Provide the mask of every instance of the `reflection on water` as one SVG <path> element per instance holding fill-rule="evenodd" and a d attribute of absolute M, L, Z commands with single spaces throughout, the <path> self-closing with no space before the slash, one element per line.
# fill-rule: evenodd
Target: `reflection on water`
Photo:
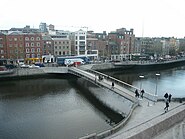
<path fill-rule="evenodd" d="M 75 138 L 80 137 L 84 135 L 96 132 L 100 132 L 110 128 L 111 127 L 107 122 L 107 117 L 100 112 L 79 93 L 78 92 L 79 90 L 70 85 L 70 80 L 62 79 L 31 79 L 33 80 L 12 81 L 0 82 L 0 138 L 3 139 L 8 138 L 12 139 L 19 138 L 17 139 L 34 138 L 55 138 L 64 139 Z"/>
<path fill-rule="evenodd" d="M 163 97 L 164 93 L 167 92 L 172 94 L 174 98 L 175 97 L 185 97 L 185 93 L 184 92 L 185 88 L 184 84 L 185 80 L 185 66 L 181 67 L 179 67 L 171 69 L 166 70 L 154 71 L 136 72 L 129 72 L 125 71 L 117 72 L 104 72 L 106 73 L 132 85 L 138 87 L 139 89 L 142 84 L 142 88 L 146 90 L 146 91 L 154 94 L 156 91 L 156 84 L 157 86 L 157 95 L 158 93 L 159 97 Z M 157 78 L 156 73 L 160 73 L 160 75 L 157 80 Z M 143 79 L 139 78 L 140 75 L 144 75 L 144 77 Z"/>
<path fill-rule="evenodd" d="M 15 138 L 21 139 L 30 138 L 38 138 L 36 139 L 44 138 L 48 139 L 53 138 L 60 139 L 77 138 L 88 134 L 95 133 L 99 133 L 106 130 L 110 129 L 115 124 L 119 122 L 124 118 L 121 114 L 127 115 L 132 105 L 131 102 L 108 90 L 103 89 L 96 86 L 89 82 L 82 79 L 76 78 L 69 79 L 55 78 L 50 78 L 46 79 L 42 78 L 40 79 L 17 80 L 12 81 L 8 81 L 0 82 L 0 139 Z M 85 84 L 79 84 L 80 81 Z"/>

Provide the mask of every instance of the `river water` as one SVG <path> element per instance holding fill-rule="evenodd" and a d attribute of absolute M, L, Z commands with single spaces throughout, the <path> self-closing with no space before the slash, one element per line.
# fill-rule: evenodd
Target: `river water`
<path fill-rule="evenodd" d="M 34 79 L 7 81 L 0 82 L 0 139 L 44 139 L 71 139 L 81 137 L 93 133 L 98 133 L 106 130 L 111 128 L 115 123 L 119 122 L 123 118 L 119 115 L 115 115 L 109 116 L 113 112 L 100 105 L 97 101 L 90 101 L 93 100 L 87 96 L 89 95 L 84 95 L 84 93 L 88 94 L 91 92 L 95 94 L 99 91 L 99 97 L 105 104 L 109 105 L 111 104 L 105 101 L 108 100 L 115 104 L 110 107 L 116 110 L 120 109 L 119 112 L 123 113 L 128 112 L 127 107 L 131 107 L 131 102 L 121 97 L 119 97 L 112 92 L 98 87 L 91 83 L 84 81 L 87 84 L 88 88 L 81 86 L 77 83 L 76 78 L 70 78 L 71 76 L 68 78 L 58 78 L 58 77 Z M 104 97 L 107 100 L 103 100 Z M 125 109 L 122 107 L 125 106 Z"/>
<path fill-rule="evenodd" d="M 78 85 L 75 78 L 55 78 L 46 78 L 22 80 L 6 81 L 0 82 L 0 139 L 27 139 L 31 138 L 38 139 L 46 138 L 44 139 L 71 139 L 81 137 L 88 134 L 101 132 L 111 128 L 115 123 L 120 121 L 119 115 L 110 117 L 111 111 L 99 106 L 98 101 L 91 101 L 94 99 L 86 94 L 91 93 L 98 97 L 103 103 L 120 113 L 124 114 L 128 114 L 129 110 L 132 105 L 132 103 L 109 90 L 100 88 L 86 81 L 86 85 Z M 183 84 L 185 81 L 185 67 L 179 67 L 177 68 L 159 71 L 131 72 L 126 71 L 106 73 L 129 83 L 139 88 L 141 85 L 148 92 L 155 93 L 156 89 L 156 82 L 157 84 L 157 94 L 162 97 L 165 91 L 171 93 L 173 97 L 185 97 L 185 92 L 184 94 L 185 87 Z M 155 73 L 161 73 L 157 81 Z M 139 78 L 140 75 L 144 75 L 143 79 Z"/>

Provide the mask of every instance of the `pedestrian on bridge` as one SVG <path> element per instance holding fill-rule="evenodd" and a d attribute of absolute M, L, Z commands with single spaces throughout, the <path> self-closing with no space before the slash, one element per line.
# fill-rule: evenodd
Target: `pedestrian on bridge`
<path fill-rule="evenodd" d="M 114 82 L 112 82 L 112 89 L 114 89 Z"/>
<path fill-rule="evenodd" d="M 139 94 L 137 88 L 135 91 L 135 97 L 138 97 L 139 99 Z"/>
<path fill-rule="evenodd" d="M 141 98 L 143 98 L 143 95 L 145 92 L 143 88 L 141 91 Z"/>
<path fill-rule="evenodd" d="M 167 99 L 166 104 L 166 105 L 164 109 L 165 110 L 165 114 L 168 110 L 169 106 L 169 101 Z"/>

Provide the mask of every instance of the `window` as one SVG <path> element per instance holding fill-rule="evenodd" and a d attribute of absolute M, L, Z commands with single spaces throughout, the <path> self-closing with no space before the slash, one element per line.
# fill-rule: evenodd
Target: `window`
<path fill-rule="evenodd" d="M 20 40 L 21 41 L 22 41 L 22 37 L 18 39 Z"/>
<path fill-rule="evenodd" d="M 35 51 L 34 47 L 33 49 L 32 47 L 31 52 L 34 53 Z"/>
<path fill-rule="evenodd" d="M 79 40 L 85 40 L 85 36 L 79 36 Z"/>
<path fill-rule="evenodd" d="M 17 41 L 17 38 L 14 38 L 14 41 Z"/>
<path fill-rule="evenodd" d="M 63 55 L 65 55 L 65 51 L 63 51 Z"/>
<path fill-rule="evenodd" d="M 39 41 L 38 43 L 37 41 L 37 47 L 41 46 L 40 45 Z"/>
<path fill-rule="evenodd" d="M 57 49 L 57 46 L 55 46 L 55 49 Z"/>
<path fill-rule="evenodd" d="M 28 41 L 29 39 L 29 37 L 25 37 L 25 40 Z"/>
<path fill-rule="evenodd" d="M 37 40 L 40 40 L 40 37 L 37 37 Z"/>
<path fill-rule="evenodd" d="M 22 47 L 22 43 L 20 43 L 19 46 Z"/>
<path fill-rule="evenodd" d="M 5 51 L 1 50 L 1 54 L 5 53 L 3 52 Z"/>
<path fill-rule="evenodd" d="M 31 47 L 34 47 L 34 43 L 31 43 Z"/>
<path fill-rule="evenodd" d="M 61 46 L 59 46 L 59 49 L 61 49 Z"/>
<path fill-rule="evenodd" d="M 31 37 L 32 42 L 34 39 L 34 37 Z"/>
<path fill-rule="evenodd" d="M 63 46 L 63 49 L 65 49 L 65 46 Z"/>
<path fill-rule="evenodd" d="M 12 38 L 9 38 L 9 41 L 12 41 Z"/>
<path fill-rule="evenodd" d="M 59 51 L 59 55 L 61 55 L 61 51 Z"/>
<path fill-rule="evenodd" d="M 26 48 L 26 53 L 29 53 L 29 48 Z"/>
<path fill-rule="evenodd" d="M 9 47 L 12 47 L 12 44 L 9 44 Z"/>
<path fill-rule="evenodd" d="M 19 45 L 17 44 L 13 45 L 16 47 Z"/>
<path fill-rule="evenodd" d="M 40 52 L 40 48 L 37 48 L 37 52 Z"/>
<path fill-rule="evenodd" d="M 29 47 L 29 43 L 26 43 L 26 47 Z"/>
<path fill-rule="evenodd" d="M 40 58 L 40 54 L 37 54 L 37 58 Z"/>
<path fill-rule="evenodd" d="M 55 55 L 57 55 L 57 51 L 55 51 Z"/>

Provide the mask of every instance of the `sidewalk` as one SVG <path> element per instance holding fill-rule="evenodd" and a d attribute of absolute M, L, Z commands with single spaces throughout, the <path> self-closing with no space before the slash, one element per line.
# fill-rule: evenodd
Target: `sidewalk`
<path fill-rule="evenodd" d="M 158 102 L 154 104 L 153 102 L 148 103 L 148 102 L 145 98 L 144 100 L 140 100 L 140 102 L 141 106 L 138 106 L 133 112 L 129 120 L 126 124 L 121 130 L 114 134 L 106 138 L 108 139 L 112 139 L 112 138 L 116 139 L 120 139 L 124 137 L 122 135 L 128 132 L 128 130 L 130 134 L 132 130 L 133 129 L 137 127 L 138 129 L 142 125 L 147 124 L 147 122 L 151 120 L 161 116 L 164 115 L 168 115 L 169 112 L 165 113 L 164 111 L 165 103 L 163 102 Z M 181 105 L 182 105 L 182 103 L 176 102 L 171 102 L 170 104 L 169 111 L 176 108 L 177 107 Z M 183 126 L 183 129 L 185 133 L 185 126 Z M 166 133 L 164 133 L 163 137 L 167 136 L 166 135 Z M 158 139 L 160 138 L 155 138 Z M 184 117 L 185 119 L 185 116 Z M 169 135 L 169 132 L 168 133 Z"/>

